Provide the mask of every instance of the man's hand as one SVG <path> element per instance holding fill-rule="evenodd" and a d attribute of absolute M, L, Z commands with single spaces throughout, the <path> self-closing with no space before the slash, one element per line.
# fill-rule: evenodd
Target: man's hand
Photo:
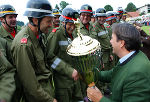
<path fill-rule="evenodd" d="M 113 61 L 113 55 L 110 55 L 110 61 Z"/>
<path fill-rule="evenodd" d="M 136 26 L 136 29 L 139 31 L 141 31 L 141 27 L 140 26 Z"/>
<path fill-rule="evenodd" d="M 56 98 L 55 100 L 54 98 L 53 102 L 57 102 Z"/>
<path fill-rule="evenodd" d="M 78 80 L 79 76 L 77 71 L 74 69 L 72 74 L 72 78 L 75 80 Z"/>
<path fill-rule="evenodd" d="M 95 88 L 90 88 L 90 86 L 87 90 L 87 95 L 91 100 L 93 102 L 99 102 L 103 96 L 102 95 L 101 91 L 95 86 Z"/>

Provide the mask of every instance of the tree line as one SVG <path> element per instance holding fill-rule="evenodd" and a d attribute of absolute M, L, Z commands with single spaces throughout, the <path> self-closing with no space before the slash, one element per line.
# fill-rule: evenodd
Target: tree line
<path fill-rule="evenodd" d="M 60 3 L 55 5 L 55 8 L 61 11 L 68 5 L 71 5 L 65 1 L 61 1 Z M 137 8 L 136 7 L 131 1 L 130 3 L 128 3 L 126 8 L 124 9 L 128 12 L 135 12 Z M 107 10 L 105 11 L 113 11 L 113 7 L 110 5 L 106 5 L 103 7 Z"/>

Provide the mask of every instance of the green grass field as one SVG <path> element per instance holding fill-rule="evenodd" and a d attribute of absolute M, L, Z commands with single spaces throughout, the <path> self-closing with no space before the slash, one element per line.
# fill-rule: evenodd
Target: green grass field
<path fill-rule="evenodd" d="M 150 26 L 142 26 L 142 28 L 149 36 L 150 34 Z"/>

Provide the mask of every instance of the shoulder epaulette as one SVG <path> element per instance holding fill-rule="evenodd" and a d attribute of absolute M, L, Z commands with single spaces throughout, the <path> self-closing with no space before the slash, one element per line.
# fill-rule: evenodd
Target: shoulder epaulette
<path fill-rule="evenodd" d="M 27 38 L 30 36 L 26 34 L 25 34 L 21 40 L 21 44 L 27 44 Z"/>

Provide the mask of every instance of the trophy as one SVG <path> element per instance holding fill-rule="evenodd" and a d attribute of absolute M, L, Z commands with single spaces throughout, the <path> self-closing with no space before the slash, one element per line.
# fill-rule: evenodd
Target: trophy
<path fill-rule="evenodd" d="M 79 73 L 80 78 L 90 87 L 94 87 L 97 79 L 98 79 L 98 73 L 95 72 L 100 71 L 101 65 L 101 49 L 100 44 L 97 40 L 92 38 L 88 36 L 85 36 L 80 33 L 80 27 L 79 18 L 78 20 L 73 22 L 75 22 L 75 24 L 77 31 L 78 37 L 74 39 L 70 45 L 68 45 L 67 50 L 66 50 L 68 54 L 72 56 L 73 57 L 75 62 L 75 66 L 77 69 Z"/>

